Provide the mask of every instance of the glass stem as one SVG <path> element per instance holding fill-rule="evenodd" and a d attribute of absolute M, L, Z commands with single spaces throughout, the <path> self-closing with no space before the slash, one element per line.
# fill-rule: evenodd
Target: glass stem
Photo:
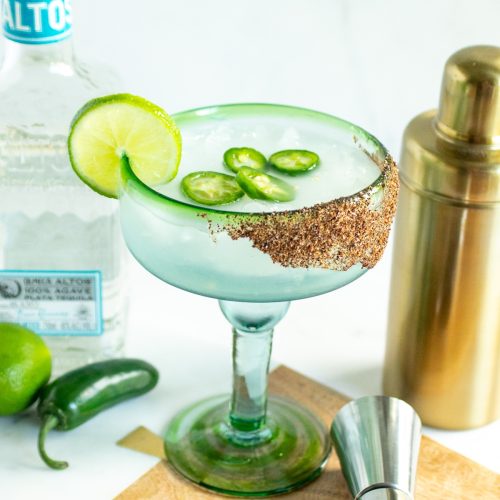
<path fill-rule="evenodd" d="M 267 400 L 268 373 L 272 346 L 273 329 L 260 332 L 246 332 L 233 328 L 233 389 L 230 412 L 230 424 L 236 429 L 242 431 L 254 431 L 260 429 L 265 423 Z"/>
<path fill-rule="evenodd" d="M 247 303 L 227 301 L 220 301 L 220 305 L 224 314 L 233 326 L 233 391 L 230 410 L 230 424 L 234 430 L 244 433 L 254 433 L 265 426 L 267 399 L 268 373 L 272 346 L 273 328 L 281 320 L 288 309 L 290 302 L 270 303 Z"/>

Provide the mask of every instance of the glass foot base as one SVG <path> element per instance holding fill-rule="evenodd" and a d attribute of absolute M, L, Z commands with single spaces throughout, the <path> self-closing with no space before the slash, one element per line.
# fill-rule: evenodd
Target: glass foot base
<path fill-rule="evenodd" d="M 240 496 L 264 496 L 283 493 L 299 488 L 316 478 L 326 464 L 330 451 L 330 441 L 327 431 L 321 422 L 307 410 L 290 401 L 274 397 L 269 397 L 266 428 L 250 432 L 241 432 L 233 429 L 228 422 L 229 405 L 227 397 L 215 397 L 200 402 L 180 412 L 169 425 L 165 438 L 165 450 L 169 461 L 176 470 L 198 485 L 224 494 Z"/>

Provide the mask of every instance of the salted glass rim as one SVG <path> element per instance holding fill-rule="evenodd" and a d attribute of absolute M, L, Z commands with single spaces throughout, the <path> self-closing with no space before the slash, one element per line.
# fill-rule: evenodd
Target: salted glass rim
<path fill-rule="evenodd" d="M 361 127 L 339 117 L 304 107 L 270 103 L 250 103 L 232 103 L 199 107 L 179 112 L 171 115 L 179 128 L 185 123 L 215 114 L 228 116 L 247 116 L 253 114 L 258 115 L 261 110 L 270 110 L 281 116 L 299 116 L 312 118 L 330 123 L 339 129 L 343 129 L 351 133 L 353 137 L 353 147 L 357 147 L 356 142 L 360 139 L 375 146 L 375 150 L 382 156 L 383 161 L 389 156 L 388 149 L 374 136 Z M 246 211 L 235 211 L 203 206 L 180 200 L 163 194 L 146 184 L 136 175 L 128 162 L 123 162 L 122 173 L 126 181 L 130 181 L 146 195 L 156 201 L 187 209 L 197 214 L 201 211 L 208 213 L 233 216 L 261 216 L 286 212 L 290 214 L 301 212 L 305 207 L 289 210 L 285 208 L 279 210 L 254 212 Z M 380 174 L 375 180 L 360 190 L 350 195 L 336 198 L 319 204 L 330 203 L 338 201 L 354 200 L 368 193 L 376 191 L 384 183 L 387 173 L 381 168 Z M 380 168 L 379 164 L 370 156 L 370 160 Z M 122 190 L 126 191 L 125 185 Z"/>

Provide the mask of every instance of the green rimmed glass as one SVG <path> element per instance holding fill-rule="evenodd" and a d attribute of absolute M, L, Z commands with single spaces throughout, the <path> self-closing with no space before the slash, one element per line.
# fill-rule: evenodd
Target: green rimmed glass
<path fill-rule="evenodd" d="M 182 474 L 199 485 L 222 493 L 243 496 L 264 496 L 287 492 L 302 486 L 318 476 L 328 459 L 330 444 L 327 431 L 321 422 L 307 410 L 289 401 L 267 396 L 267 380 L 273 331 L 288 309 L 289 301 L 317 295 L 336 289 L 361 276 L 369 266 L 361 259 L 347 259 L 351 245 L 343 248 L 342 238 L 332 242 L 331 253 L 340 257 L 327 266 L 309 265 L 288 265 L 273 258 L 244 232 L 250 228 L 268 228 L 290 222 L 305 227 L 319 217 L 337 219 L 349 210 L 351 220 L 362 218 L 361 224 L 355 224 L 359 238 L 380 225 L 386 237 L 387 230 L 376 215 L 390 198 L 390 176 L 394 171 L 386 150 L 373 136 L 356 126 L 334 117 L 306 109 L 264 104 L 241 104 L 204 108 L 177 114 L 174 118 L 183 135 L 184 151 L 190 149 L 189 131 L 197 127 L 219 130 L 220 126 L 230 127 L 237 122 L 239 127 L 259 121 L 279 128 L 291 123 L 298 128 L 305 128 L 333 143 L 361 149 L 381 171 L 377 178 L 367 174 L 365 189 L 346 197 L 332 200 L 317 209 L 272 213 L 244 213 L 201 207 L 165 196 L 141 182 L 134 174 L 127 162 L 123 162 L 120 201 L 123 234 L 131 252 L 144 267 L 164 281 L 182 289 L 218 299 L 223 312 L 233 327 L 233 397 L 207 399 L 180 412 L 169 425 L 165 438 L 166 454 L 171 464 Z M 364 251 L 368 259 L 378 249 L 367 247 Z M 373 239 L 380 245 L 380 230 Z"/>

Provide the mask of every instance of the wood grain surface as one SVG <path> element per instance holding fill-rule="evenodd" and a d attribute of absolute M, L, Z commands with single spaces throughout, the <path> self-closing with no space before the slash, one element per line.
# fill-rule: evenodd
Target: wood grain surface
<path fill-rule="evenodd" d="M 422 441 L 419 459 L 416 500 L 500 500 L 500 476 L 489 470 L 424 436 Z M 307 407 L 322 419 L 326 425 L 330 425 L 336 413 L 349 399 L 316 382 L 303 376 L 284 366 L 280 366 L 270 375 L 270 393 L 288 397 Z M 227 498 L 197 488 L 173 471 L 165 461 L 161 461 L 118 496 L 117 500 L 212 500 L 216 498 Z M 351 498 L 342 475 L 336 454 L 333 451 L 324 472 L 318 479 L 301 490 L 281 496 L 280 498 L 294 500 L 319 500 L 323 499 L 346 500 Z"/>

